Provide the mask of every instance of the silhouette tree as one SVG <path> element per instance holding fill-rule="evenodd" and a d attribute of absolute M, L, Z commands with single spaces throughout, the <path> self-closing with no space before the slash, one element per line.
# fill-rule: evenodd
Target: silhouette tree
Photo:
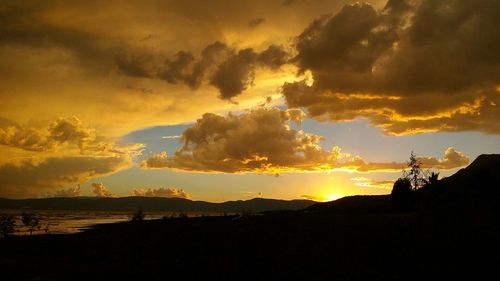
<path fill-rule="evenodd" d="M 11 215 L 0 215 L 0 238 L 7 237 L 7 236 L 15 231 L 15 221 L 13 216 Z"/>
<path fill-rule="evenodd" d="M 22 213 L 21 219 L 23 224 L 27 227 L 30 233 L 31 236 L 33 232 L 33 231 L 38 229 L 39 231 L 40 227 L 40 217 L 33 214 L 27 213 Z"/>
<path fill-rule="evenodd" d="M 439 203 L 441 198 L 445 191 L 445 189 L 441 187 L 442 185 L 439 179 L 439 172 L 430 172 L 430 173 L 425 180 L 425 183 L 422 188 L 418 190 L 418 199 L 420 207 L 432 207 Z"/>
<path fill-rule="evenodd" d="M 407 178 L 410 180 L 412 189 L 416 190 L 424 186 L 426 182 L 424 173 L 421 168 L 422 164 L 417 158 L 413 151 L 412 151 L 410 155 L 410 159 L 407 163 L 407 166 L 410 168 L 408 172 L 404 171 L 403 173 L 403 177 Z"/>
<path fill-rule="evenodd" d="M 391 199 L 396 209 L 403 211 L 407 211 L 414 208 L 416 199 L 415 192 L 432 182 L 437 182 L 439 174 L 433 172 L 427 179 L 426 176 L 427 172 L 423 171 L 421 167 L 422 163 L 418 159 L 413 151 L 410 153 L 410 158 L 407 163 L 408 171 L 403 169 L 402 177 L 398 178 L 394 184 L 391 194 Z"/>

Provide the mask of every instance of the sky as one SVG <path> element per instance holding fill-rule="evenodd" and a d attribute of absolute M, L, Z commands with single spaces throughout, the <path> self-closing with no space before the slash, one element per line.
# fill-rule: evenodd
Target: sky
<path fill-rule="evenodd" d="M 416 154 L 424 169 L 440 172 L 441 177 L 450 175 L 467 165 L 482 153 L 500 153 L 500 51 L 500 1 L 446 0 L 394 0 L 365 2 L 330 0 L 96 1 L 7 1 L 0 2 L 0 197 L 22 198 L 90 196 L 110 197 L 133 196 L 176 197 L 217 202 L 257 198 L 331 200 L 349 195 L 390 193 L 394 181 L 399 177 L 412 151 Z"/>

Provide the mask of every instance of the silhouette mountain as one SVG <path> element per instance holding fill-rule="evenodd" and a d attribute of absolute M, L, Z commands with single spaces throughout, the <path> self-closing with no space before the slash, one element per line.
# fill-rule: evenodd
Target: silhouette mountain
<path fill-rule="evenodd" d="M 104 198 L 100 197 L 77 197 L 73 198 L 52 198 L 30 199 L 10 199 L 0 198 L 0 209 L 22 209 L 45 210 L 70 210 L 93 211 L 133 211 L 139 209 L 146 211 L 191 212 L 239 212 L 243 211 L 254 212 L 259 212 L 277 210 L 296 210 L 305 208 L 315 203 L 314 201 L 306 200 L 281 200 L 258 198 L 244 201 L 240 200 L 236 201 L 229 201 L 221 203 L 214 203 L 202 201 L 194 201 L 182 198 L 139 197 Z"/>
<path fill-rule="evenodd" d="M 465 168 L 461 169 L 456 173 L 448 177 L 442 179 L 441 181 L 450 192 L 467 193 L 480 193 L 487 195 L 500 194 L 500 154 L 482 154 L 475 159 L 470 165 Z"/>
<path fill-rule="evenodd" d="M 316 203 L 306 208 L 305 211 L 310 212 L 327 212 L 352 213 L 367 213 L 386 212 L 392 210 L 390 195 L 357 195 L 355 196 L 349 196 L 345 197 L 332 201 L 326 202 Z"/>
<path fill-rule="evenodd" d="M 439 181 L 439 185 L 440 191 L 432 194 L 434 207 L 446 208 L 447 207 L 459 208 L 476 207 L 486 203 L 496 204 L 500 196 L 500 154 L 482 154 L 475 159 L 469 166 L 461 169 L 454 174 Z M 359 195 L 345 197 L 334 201 L 318 203 L 312 205 L 306 208 L 305 211 L 312 212 L 360 213 L 372 213 L 389 212 L 393 210 L 390 197 L 389 195 Z"/>

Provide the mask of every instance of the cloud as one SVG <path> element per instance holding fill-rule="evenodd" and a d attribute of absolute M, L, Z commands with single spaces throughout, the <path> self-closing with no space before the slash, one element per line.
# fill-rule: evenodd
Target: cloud
<path fill-rule="evenodd" d="M 209 84 L 217 88 L 222 99 L 230 99 L 240 94 L 248 88 L 254 81 L 255 71 L 259 68 L 267 68 L 276 71 L 288 61 L 288 54 L 282 46 L 275 45 L 271 45 L 260 53 L 251 48 L 247 48 L 239 50 L 230 47 L 223 43 L 217 41 L 204 48 L 201 52 L 201 57 L 198 61 L 191 52 L 185 51 L 180 51 L 176 54 L 174 59 L 166 59 L 164 65 L 160 67 L 158 77 L 172 84 L 182 83 L 194 90 L 199 88 L 205 77 L 208 79 Z"/>
<path fill-rule="evenodd" d="M 468 164 L 470 161 L 466 155 L 452 147 L 450 147 L 445 150 L 443 158 L 440 159 L 435 157 L 427 156 L 420 156 L 416 159 L 421 162 L 424 169 L 430 169 L 447 170 L 462 167 Z M 400 171 L 407 168 L 407 162 L 365 162 L 360 156 L 356 156 L 352 157 L 347 157 L 339 168 L 344 169 L 350 169 L 362 172 L 387 171 Z"/>
<path fill-rule="evenodd" d="M 85 182 L 94 177 L 106 176 L 129 167 L 132 163 L 130 157 L 124 155 L 119 156 L 78 156 L 50 157 L 39 159 L 34 159 L 25 160 L 19 163 L 11 163 L 0 165 L 0 196 L 18 198 L 35 197 L 43 193 L 62 188 L 66 186 Z"/>
<path fill-rule="evenodd" d="M 392 189 L 394 182 L 395 181 L 387 180 L 377 180 L 371 179 L 364 177 L 355 177 L 350 179 L 354 182 L 355 182 L 355 185 L 363 187 L 376 188 L 388 189 Z"/>
<path fill-rule="evenodd" d="M 250 191 L 248 192 L 244 192 L 243 195 L 245 198 L 250 199 L 259 198 L 263 198 L 263 193 L 261 192 L 254 192 Z"/>
<path fill-rule="evenodd" d="M 94 141 L 96 137 L 95 134 L 95 130 L 88 128 L 84 127 L 81 122 L 77 117 L 74 116 L 70 117 L 66 117 L 60 118 L 49 127 L 50 138 L 59 143 L 72 142 L 77 143 L 79 148 L 83 150 L 88 146 L 90 142 Z"/>
<path fill-rule="evenodd" d="M 92 191 L 96 196 L 101 197 L 112 197 L 113 195 L 107 188 L 103 183 L 92 183 Z"/>
<path fill-rule="evenodd" d="M 178 198 L 182 198 L 187 199 L 191 198 L 191 195 L 183 190 L 184 189 L 170 188 L 149 188 L 145 189 L 139 188 L 141 189 L 136 189 L 132 190 L 132 192 L 135 196 L 152 197 Z"/>
<path fill-rule="evenodd" d="M 310 200 L 318 202 L 322 202 L 325 201 L 325 198 L 316 196 L 308 195 L 301 195 L 300 197 L 301 199 Z"/>
<path fill-rule="evenodd" d="M 218 65 L 241 50 L 251 48 L 259 55 L 271 45 L 280 46 L 287 52 L 291 51 L 288 45 L 291 37 L 299 33 L 307 23 L 327 9 L 335 10 L 342 6 L 344 1 L 315 1 L 305 5 L 294 5 L 284 8 L 281 0 L 258 1 L 244 0 L 240 1 L 216 0 L 208 2 L 196 0 L 182 1 L 128 1 L 119 5 L 111 1 L 62 2 L 57 0 L 49 0 L 33 4 L 17 1 L 3 1 L 0 13 L 0 82 L 2 89 L 0 116 L 24 124 L 30 122 L 46 123 L 59 117 L 76 115 L 82 120 L 99 130 L 99 134 L 108 137 L 118 137 L 135 130 L 158 125 L 168 125 L 191 122 L 199 116 L 200 112 L 225 112 L 236 109 L 236 105 L 218 98 L 220 91 L 209 83 Z M 295 72 L 292 66 L 286 66 L 275 72 L 276 64 L 263 66 L 259 61 L 256 68 L 254 86 L 248 86 L 246 91 L 237 95 L 240 106 L 251 107 L 260 99 L 270 95 L 277 95 L 277 88 Z M 202 76 L 198 64 L 204 61 L 203 50 L 213 42 L 218 42 L 232 50 L 231 54 L 221 54 L 221 58 L 212 64 L 204 63 Z M 194 59 L 186 67 L 182 64 L 175 66 L 178 50 L 191 54 Z M 266 18 L 265 23 L 253 29 L 248 27 L 248 21 L 257 17 Z M 277 66 L 282 59 L 276 58 Z M 170 74 L 161 76 L 170 70 Z"/>
<path fill-rule="evenodd" d="M 74 116 L 69 117 L 63 117 L 54 122 L 46 128 L 39 129 L 32 127 L 20 126 L 16 124 L 10 124 L 7 126 L 0 126 L 0 144 L 2 145 L 16 147 L 22 149 L 39 152 L 57 149 L 55 148 L 66 143 L 72 143 L 77 144 L 80 149 L 85 149 L 89 143 L 95 140 L 95 130 L 83 126 L 80 120 Z"/>
<path fill-rule="evenodd" d="M 167 136 L 163 136 L 160 138 L 169 140 L 172 139 L 177 139 L 181 138 L 181 135 L 171 135 Z"/>
<path fill-rule="evenodd" d="M 276 71 L 282 66 L 288 63 L 289 55 L 282 46 L 275 45 L 271 45 L 266 49 L 258 54 L 257 60 L 261 66 L 265 66 L 271 69 Z"/>
<path fill-rule="evenodd" d="M 163 60 L 163 64 L 155 64 L 154 60 L 162 60 L 151 55 L 131 55 L 127 56 L 121 55 L 117 57 L 117 65 L 123 74 L 133 77 L 144 77 L 163 80 L 171 84 L 183 84 L 194 90 L 198 89 L 205 81 L 219 90 L 220 98 L 225 99 L 230 99 L 240 94 L 248 88 L 253 82 L 256 70 L 260 68 L 267 68 L 273 71 L 279 71 L 281 66 L 287 63 L 289 55 L 282 46 L 271 45 L 261 52 L 257 52 L 254 48 L 235 49 L 219 41 L 215 41 L 201 50 L 199 58 L 190 51 L 181 50 L 174 55 Z"/>
<path fill-rule="evenodd" d="M 53 141 L 49 139 L 45 136 L 43 136 L 41 132 L 33 128 L 23 128 L 16 125 L 11 125 L 4 127 L 0 127 L 0 144 L 2 145 L 14 147 L 32 151 L 43 151 L 53 149 L 55 145 Z"/>
<path fill-rule="evenodd" d="M 452 146 L 446 149 L 443 159 L 437 159 L 433 157 L 419 157 L 418 160 L 422 163 L 422 167 L 426 168 L 441 169 L 451 169 L 467 165 L 470 161 L 466 155 L 461 152 L 456 150 Z"/>
<path fill-rule="evenodd" d="M 217 172 L 254 172 L 277 173 L 288 170 L 315 170 L 319 164 L 330 163 L 335 155 L 322 149 L 318 144 L 322 137 L 291 129 L 288 124 L 292 121 L 299 122 L 303 116 L 295 111 L 283 111 L 276 109 L 259 108 L 248 112 L 239 116 L 231 114 L 225 117 L 207 112 L 194 126 L 184 131 L 182 136 L 183 146 L 171 157 L 167 157 L 167 153 L 163 152 L 152 156 L 141 164 L 143 168 L 171 168 L 194 171 Z"/>
<path fill-rule="evenodd" d="M 422 0 L 418 1 L 389 1 L 383 11 L 377 11 L 368 4 L 348 4 L 335 15 L 322 17 L 312 22 L 296 39 L 297 54 L 293 60 L 301 73 L 310 72 L 314 81 L 312 85 L 302 81 L 285 83 L 282 88 L 287 104 L 291 107 L 305 107 L 311 116 L 336 121 L 365 117 L 391 135 L 410 134 L 422 132 L 476 130 L 491 133 L 500 133 L 500 128 L 494 120 L 500 118 L 498 107 L 500 100 L 497 89 L 500 82 L 497 74 L 500 70 L 500 56 L 494 47 L 500 44 L 500 32 L 497 27 L 499 3 L 495 1 L 484 1 L 479 4 L 473 0 L 457 1 L 447 0 L 443 1 Z"/>
<path fill-rule="evenodd" d="M 129 153 L 133 154 L 142 148 L 143 144 L 117 145 L 112 140 L 106 140 L 101 136 L 97 137 L 95 129 L 83 125 L 79 118 L 74 115 L 69 117 L 62 117 L 51 123 L 49 126 L 40 128 L 39 127 L 23 126 L 13 123 L 9 123 L 5 126 L 0 125 L 0 145 L 21 149 L 34 152 L 55 152 L 64 146 L 64 150 L 71 150 L 73 145 L 79 149 L 80 154 L 94 154 L 105 155 L 111 153 L 125 154 Z"/>
<path fill-rule="evenodd" d="M 52 194 L 48 194 L 47 198 L 48 197 L 76 197 L 81 196 L 82 192 L 79 184 L 77 186 L 65 189 L 61 189 L 56 191 Z"/>
<path fill-rule="evenodd" d="M 300 123 L 305 116 L 303 112 L 296 109 L 284 111 L 272 108 L 259 108 L 240 115 L 231 114 L 223 116 L 207 113 L 194 125 L 183 132 L 182 137 L 183 146 L 170 157 L 165 151 L 151 156 L 140 164 L 142 168 L 153 169 L 166 168 L 197 172 L 256 173 L 278 174 L 284 172 L 298 172 L 327 171 L 335 169 L 344 169 L 362 172 L 385 171 L 400 171 L 407 166 L 405 162 L 367 162 L 361 157 L 343 153 L 339 147 L 335 146 L 331 150 L 327 150 L 320 146 L 321 136 L 307 133 L 290 127 L 290 122 Z M 431 157 L 422 157 L 418 159 L 423 162 L 423 168 L 450 169 L 466 165 L 470 161 L 464 154 L 452 148 L 448 148 L 442 159 Z"/>
<path fill-rule="evenodd" d="M 260 17 L 252 19 L 248 23 L 249 27 L 254 28 L 262 24 L 265 20 L 264 18 Z"/>
<path fill-rule="evenodd" d="M 229 99 L 241 93 L 246 90 L 249 84 L 253 83 L 254 76 L 255 62 L 258 55 L 251 49 L 243 49 L 218 66 L 210 81 L 211 85 L 212 85 L 219 89 L 221 99 Z"/>
<path fill-rule="evenodd" d="M 133 77 L 151 78 L 153 75 L 153 70 L 151 65 L 149 65 L 152 59 L 153 59 L 151 55 L 145 54 L 140 55 L 134 54 L 126 54 L 122 53 L 122 54 L 117 55 L 115 59 L 118 69 L 123 72 L 123 74 Z"/>
<path fill-rule="evenodd" d="M 108 175 L 131 166 L 133 158 L 140 154 L 143 144 L 117 144 L 112 140 L 96 134 L 96 130 L 86 126 L 76 117 L 62 117 L 46 126 L 36 127 L 25 125 L 19 125 L 12 122 L 1 122 L 0 127 L 0 196 L 15 197 L 37 196 L 41 194 L 54 194 L 58 196 L 74 194 L 80 192 L 75 189 L 53 191 L 70 185 L 83 183 L 94 177 Z"/>

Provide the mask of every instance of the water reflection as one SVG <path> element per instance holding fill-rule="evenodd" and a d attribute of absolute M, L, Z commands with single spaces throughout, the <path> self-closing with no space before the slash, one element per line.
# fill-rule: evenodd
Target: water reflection
<path fill-rule="evenodd" d="M 40 217 L 40 228 L 35 230 L 32 234 L 63 234 L 80 232 L 94 225 L 128 221 L 133 212 L 114 212 L 92 211 L 54 211 L 42 210 L 38 211 L 34 210 L 2 210 L 1 213 L 12 215 L 15 217 L 16 225 L 16 235 L 29 235 L 29 231 L 27 227 L 24 226 L 21 220 L 21 216 L 23 212 L 34 214 Z M 167 217 L 178 217 L 181 213 L 175 212 L 146 212 L 145 220 L 154 219 L 159 219 Z M 218 215 L 220 214 L 194 213 L 182 213 L 190 217 L 206 215 Z"/>

